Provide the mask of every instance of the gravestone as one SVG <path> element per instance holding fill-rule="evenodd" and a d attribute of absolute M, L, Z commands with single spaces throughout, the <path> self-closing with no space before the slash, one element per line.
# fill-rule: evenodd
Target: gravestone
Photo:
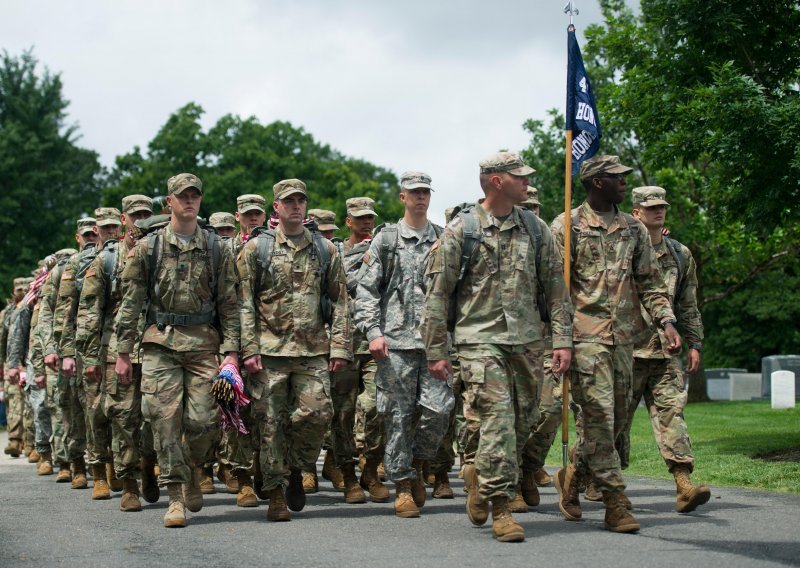
<path fill-rule="evenodd" d="M 707 395 L 710 400 L 730 400 L 730 375 L 733 373 L 747 373 L 747 369 L 737 368 L 707 368 L 704 372 L 707 384 Z"/>
<path fill-rule="evenodd" d="M 744 401 L 757 400 L 761 399 L 761 375 L 758 373 L 731 373 L 729 383 L 730 400 L 739 401 Z"/>
<path fill-rule="evenodd" d="M 772 373 L 771 378 L 771 407 L 774 409 L 780 409 L 795 408 L 795 401 L 796 393 L 795 384 L 796 376 L 792 371 L 780 370 Z"/>
<path fill-rule="evenodd" d="M 771 398 L 772 373 L 776 371 L 783 370 L 793 371 L 795 378 L 795 401 L 800 397 L 800 355 L 773 355 L 762 358 L 761 381 L 762 398 L 767 399 Z"/>

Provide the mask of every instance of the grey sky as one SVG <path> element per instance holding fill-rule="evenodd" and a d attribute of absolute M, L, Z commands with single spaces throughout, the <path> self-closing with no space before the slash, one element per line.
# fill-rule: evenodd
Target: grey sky
<path fill-rule="evenodd" d="M 528 144 L 521 126 L 526 117 L 544 118 L 546 109 L 564 106 L 567 17 L 561 12 L 567 0 L 496 1 L 406 1 L 397 3 L 360 1 L 279 1 L 229 0 L 222 2 L 184 0 L 42 1 L 0 0 L 0 47 L 15 55 L 32 46 L 40 62 L 63 76 L 71 121 L 80 124 L 81 144 L 98 151 L 105 165 L 111 165 L 115 156 L 147 144 L 172 111 L 193 100 L 206 109 L 206 127 L 226 113 L 257 117 L 262 123 L 287 119 L 340 151 L 389 168 L 399 174 L 408 169 L 430 172 L 435 190 L 431 215 L 441 222 L 445 206 L 478 197 L 477 162 L 488 153 L 503 147 L 518 151 Z M 578 30 L 601 20 L 596 0 L 578 0 Z"/>

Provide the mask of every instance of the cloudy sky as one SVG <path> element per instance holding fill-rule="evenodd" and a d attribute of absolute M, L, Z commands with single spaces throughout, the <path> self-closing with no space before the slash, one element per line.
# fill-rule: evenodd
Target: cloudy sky
<path fill-rule="evenodd" d="M 111 165 L 115 156 L 147 144 L 170 113 L 192 100 L 206 109 L 205 126 L 209 126 L 226 113 L 257 117 L 263 123 L 286 119 L 348 155 L 362 158 L 400 173 L 411 168 L 431 174 L 435 190 L 431 217 L 441 220 L 441 211 L 451 204 L 478 197 L 477 162 L 498 148 L 523 149 L 528 140 L 521 126 L 526 117 L 544 118 L 547 108 L 564 107 L 566 68 L 566 0 L 426 0 L 406 0 L 394 3 L 361 0 L 229 1 L 151 0 L 81 1 L 45 0 L 0 0 L 0 47 L 15 55 L 32 46 L 41 64 L 62 75 L 71 121 L 80 124 L 81 144 L 99 152 L 104 165 Z M 580 15 L 574 20 L 579 30 L 601 20 L 596 0 L 577 0 Z"/>

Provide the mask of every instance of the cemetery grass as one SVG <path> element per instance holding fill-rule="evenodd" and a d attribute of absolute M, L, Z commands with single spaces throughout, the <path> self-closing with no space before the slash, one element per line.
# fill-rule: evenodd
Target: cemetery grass
<path fill-rule="evenodd" d="M 769 401 L 719 402 L 689 404 L 684 410 L 695 457 L 695 471 L 692 477 L 694 483 L 706 483 L 710 485 L 742 487 L 800 494 L 800 408 L 772 411 Z M 631 464 L 624 475 L 672 479 L 657 448 L 646 409 L 639 406 L 635 416 L 631 434 Z M 561 435 L 559 431 L 546 461 L 548 465 L 561 466 Z M 571 425 L 570 444 L 576 439 Z"/>

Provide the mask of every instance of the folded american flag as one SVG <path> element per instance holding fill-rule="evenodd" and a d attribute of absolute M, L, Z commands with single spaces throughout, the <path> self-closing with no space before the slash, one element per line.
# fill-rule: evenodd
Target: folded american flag
<path fill-rule="evenodd" d="M 240 415 L 240 409 L 250 403 L 250 399 L 244 394 L 244 387 L 243 380 L 236 365 L 228 363 L 221 368 L 219 373 L 212 383 L 211 390 L 220 410 L 222 427 L 226 431 L 236 430 L 243 434 L 248 434 L 248 430 L 242 421 Z"/>

